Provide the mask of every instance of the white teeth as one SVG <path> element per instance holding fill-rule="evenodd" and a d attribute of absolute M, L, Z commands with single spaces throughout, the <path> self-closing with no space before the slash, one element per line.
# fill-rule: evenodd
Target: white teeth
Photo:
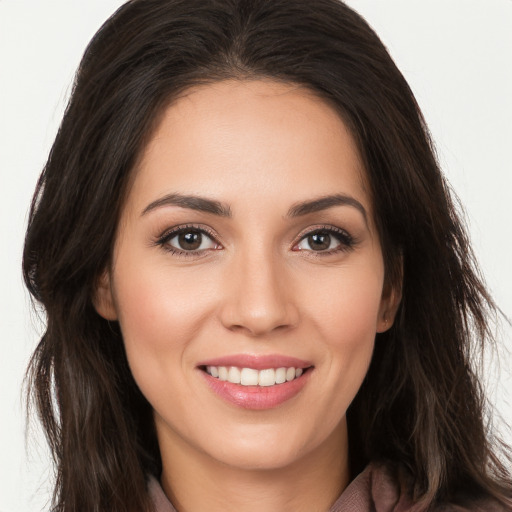
<path fill-rule="evenodd" d="M 246 386 L 253 385 L 258 385 L 259 376 L 259 372 L 257 370 L 249 368 L 243 368 L 241 371 L 241 384 Z"/>
<path fill-rule="evenodd" d="M 236 367 L 230 367 L 228 373 L 228 381 L 235 384 L 239 384 L 241 379 L 241 371 Z"/>
<path fill-rule="evenodd" d="M 218 367 L 218 374 L 219 374 L 218 378 L 222 381 L 227 381 L 228 379 L 228 369 L 225 367 Z"/>
<path fill-rule="evenodd" d="M 208 374 L 222 381 L 227 381 L 231 383 L 247 386 L 258 386 L 267 387 L 291 381 L 303 375 L 303 368 L 285 367 L 264 369 L 259 371 L 251 368 L 245 368 L 217 366 L 207 366 L 206 370 Z"/>
<path fill-rule="evenodd" d="M 259 386 L 271 386 L 275 384 L 276 383 L 275 378 L 275 370 L 273 369 L 264 369 L 259 372 Z"/>
<path fill-rule="evenodd" d="M 276 384 L 280 384 L 286 382 L 286 368 L 278 368 L 275 372 L 275 380 Z"/>

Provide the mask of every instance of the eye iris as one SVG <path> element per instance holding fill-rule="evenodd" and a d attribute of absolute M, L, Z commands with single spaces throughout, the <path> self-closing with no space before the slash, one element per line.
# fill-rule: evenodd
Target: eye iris
<path fill-rule="evenodd" d="M 199 232 L 185 232 L 178 235 L 178 242 L 180 247 L 185 250 L 197 250 L 201 246 L 202 240 L 202 234 Z"/>
<path fill-rule="evenodd" d="M 330 246 L 331 240 L 331 236 L 326 233 L 316 233 L 308 236 L 308 244 L 312 250 L 318 251 L 328 249 Z"/>

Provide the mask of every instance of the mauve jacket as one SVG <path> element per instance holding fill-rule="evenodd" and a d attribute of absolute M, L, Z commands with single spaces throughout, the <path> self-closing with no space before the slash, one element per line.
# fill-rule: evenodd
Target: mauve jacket
<path fill-rule="evenodd" d="M 400 490 L 395 479 L 384 466 L 371 464 L 352 481 L 327 512 L 420 512 L 421 509 L 414 505 Z M 464 507 L 457 505 L 441 505 L 435 508 L 435 512 L 508 512 L 512 510 L 488 501 L 472 503 L 470 506 Z M 177 512 L 166 496 L 157 480 L 153 478 L 149 483 L 149 491 L 155 505 L 156 512 Z"/>

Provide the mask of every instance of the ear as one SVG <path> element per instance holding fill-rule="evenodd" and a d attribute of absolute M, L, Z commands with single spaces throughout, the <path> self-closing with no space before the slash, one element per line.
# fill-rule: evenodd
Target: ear
<path fill-rule="evenodd" d="M 390 329 L 394 322 L 402 297 L 403 273 L 403 262 L 401 257 L 401 260 L 399 264 L 399 273 L 398 277 L 393 284 L 389 283 L 385 283 L 382 296 L 377 323 L 376 330 L 377 333 L 381 333 Z"/>
<path fill-rule="evenodd" d="M 107 320 L 114 321 L 118 319 L 112 292 L 110 271 L 105 270 L 97 279 L 92 299 L 93 304 L 98 314 Z"/>
<path fill-rule="evenodd" d="M 399 290 L 393 289 L 391 290 L 382 298 L 378 316 L 376 332 L 379 333 L 385 332 L 391 328 L 394 322 L 401 299 L 401 287 Z"/>

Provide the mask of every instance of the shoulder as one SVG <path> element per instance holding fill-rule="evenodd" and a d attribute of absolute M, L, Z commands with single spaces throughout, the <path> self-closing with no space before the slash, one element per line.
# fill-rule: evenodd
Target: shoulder
<path fill-rule="evenodd" d="M 512 512 L 512 507 L 505 506 L 494 499 L 489 498 L 481 499 L 465 499 L 463 497 L 455 503 L 451 503 L 441 504 L 434 508 L 432 512 Z"/>
<path fill-rule="evenodd" d="M 371 512 L 375 511 L 384 512 L 406 512 L 413 509 L 413 504 L 405 491 L 404 493 L 399 484 L 399 480 L 390 467 L 382 464 L 372 463 L 351 482 L 328 512 Z"/>
<path fill-rule="evenodd" d="M 415 503 L 408 491 L 407 483 L 409 479 L 403 471 L 382 463 L 372 463 L 352 481 L 332 507 L 329 512 L 428 512 L 512 512 L 512 508 L 507 507 L 492 499 L 473 500 L 465 499 L 457 500 L 457 503 L 441 503 L 428 507 L 419 503 Z"/>
<path fill-rule="evenodd" d="M 448 504 L 441 505 L 434 507 L 433 512 L 512 512 L 512 508 L 503 505 L 499 503 L 494 500 L 481 500 L 471 503 L 465 503 L 464 505 Z"/>

